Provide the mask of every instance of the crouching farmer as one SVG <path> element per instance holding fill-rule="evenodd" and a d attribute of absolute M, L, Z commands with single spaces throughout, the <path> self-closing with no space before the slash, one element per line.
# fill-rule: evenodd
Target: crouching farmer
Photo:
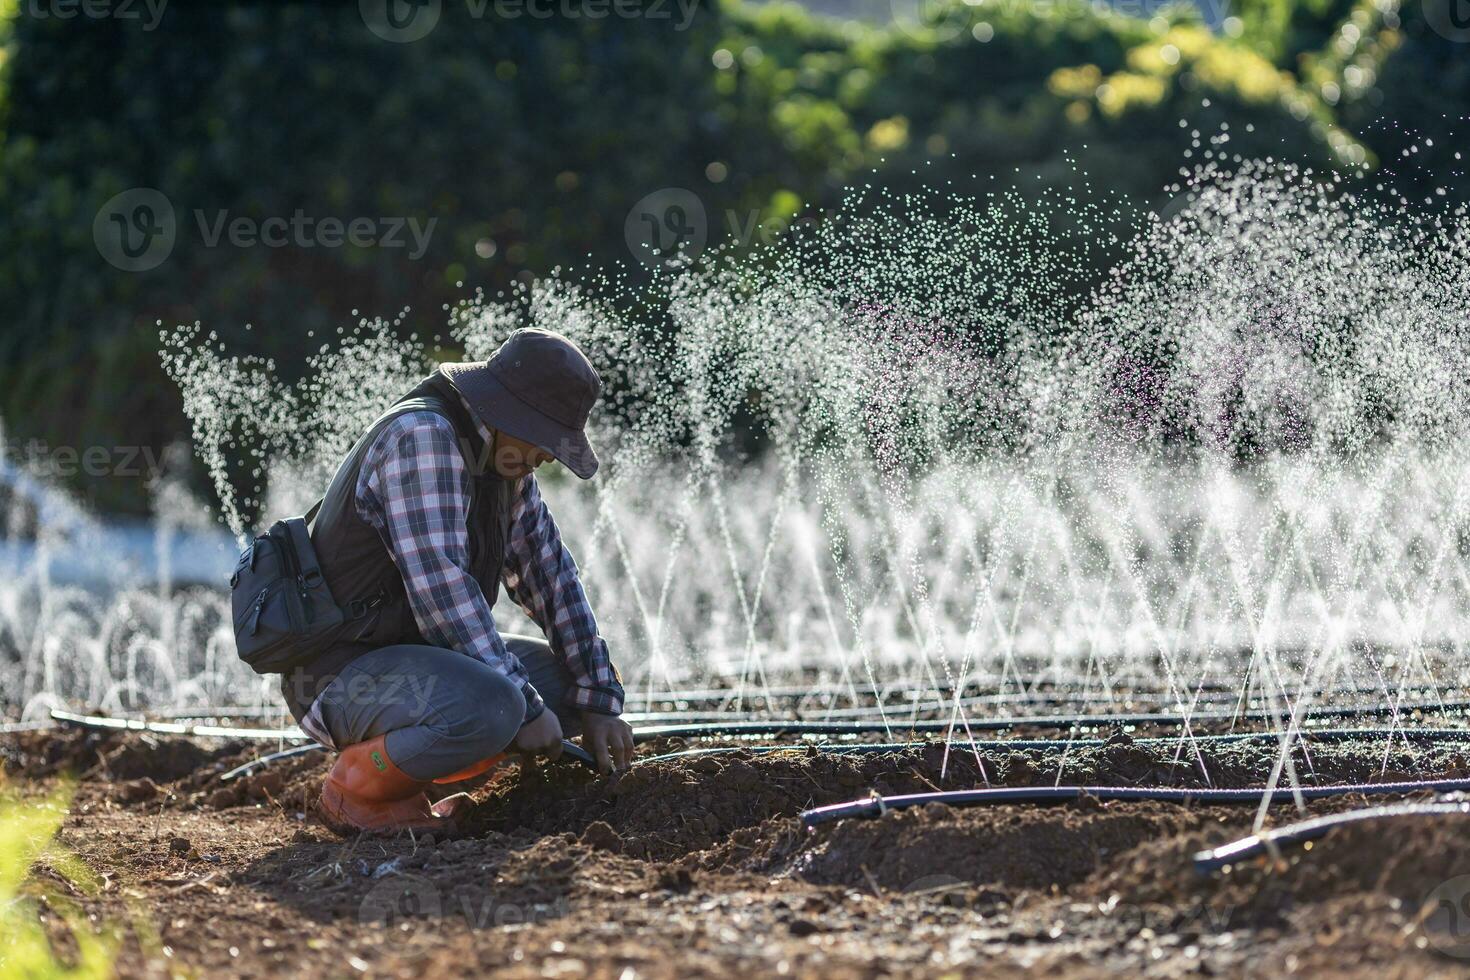
<path fill-rule="evenodd" d="M 540 494 L 533 470 L 553 458 L 586 480 L 599 464 L 583 428 L 602 387 L 598 375 L 578 347 L 557 333 L 519 330 L 486 361 L 443 365 L 381 415 L 349 451 L 326 491 L 310 535 L 322 570 L 335 595 L 354 597 L 362 625 L 310 662 L 283 675 L 282 691 L 295 718 L 308 735 L 340 753 L 320 793 L 323 817 L 340 831 L 448 827 L 464 794 L 431 805 L 426 788 L 483 772 L 504 751 L 557 759 L 564 735 L 578 735 L 604 771 L 629 765 L 633 733 L 620 716 L 624 692 L 581 585 L 576 567 Z M 491 611 L 500 587 L 540 628 L 546 639 L 499 634 Z"/>

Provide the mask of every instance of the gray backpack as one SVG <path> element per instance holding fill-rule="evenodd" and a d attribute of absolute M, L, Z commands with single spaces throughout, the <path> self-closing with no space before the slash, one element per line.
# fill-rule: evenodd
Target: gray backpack
<path fill-rule="evenodd" d="M 346 609 L 338 605 L 323 574 L 310 538 L 310 523 L 322 505 L 321 499 L 303 516 L 277 521 L 242 552 L 230 579 L 234 632 L 239 658 L 259 674 L 286 673 L 319 657 L 354 625 L 388 599 L 386 590 L 365 599 L 354 599 Z"/>

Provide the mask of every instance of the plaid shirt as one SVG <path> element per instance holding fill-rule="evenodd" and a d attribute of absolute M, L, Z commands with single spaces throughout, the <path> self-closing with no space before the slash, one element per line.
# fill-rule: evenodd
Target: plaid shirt
<path fill-rule="evenodd" d="M 410 607 L 426 642 L 475 656 L 518 683 L 526 699 L 525 723 L 539 716 L 546 705 L 529 681 L 526 669 L 506 647 L 479 582 L 469 572 L 467 517 L 470 505 L 470 477 L 452 424 L 438 413 L 419 411 L 398 416 L 384 428 L 364 455 L 355 496 L 359 516 L 377 528 L 404 580 Z M 565 699 L 571 706 L 611 715 L 621 714 L 624 693 L 579 579 L 578 570 L 541 495 L 534 474 L 520 479 L 518 496 L 512 506 L 501 581 L 507 593 L 543 631 L 554 653 L 567 665 L 575 681 Z M 471 413 L 487 447 L 492 433 Z"/>

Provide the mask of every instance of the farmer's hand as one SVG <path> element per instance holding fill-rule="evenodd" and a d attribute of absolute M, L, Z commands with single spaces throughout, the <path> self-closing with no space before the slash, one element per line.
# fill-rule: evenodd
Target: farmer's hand
<path fill-rule="evenodd" d="M 582 737 L 583 747 L 593 755 L 601 772 L 608 773 L 615 767 L 619 770 L 627 769 L 631 762 L 633 751 L 633 738 L 631 726 L 620 717 L 584 710 L 581 715 L 583 733 Z"/>
<path fill-rule="evenodd" d="M 562 752 L 562 731 L 558 718 L 551 709 L 547 708 L 533 720 L 521 727 L 514 741 L 515 747 L 528 756 L 543 755 L 550 760 L 557 760 Z"/>

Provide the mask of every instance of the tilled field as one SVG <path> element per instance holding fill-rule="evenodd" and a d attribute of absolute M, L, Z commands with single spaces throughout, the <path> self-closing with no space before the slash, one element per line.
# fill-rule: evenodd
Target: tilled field
<path fill-rule="evenodd" d="M 1373 977 L 1459 975 L 1470 969 L 1468 818 L 1405 818 L 1341 829 L 1315 844 L 1205 878 L 1192 868 L 1193 852 L 1249 834 L 1256 807 L 1100 802 L 954 809 L 933 805 L 806 830 L 797 817 L 803 808 L 865 796 L 989 785 L 1047 785 L 1064 784 L 1203 786 L 1245 786 L 1258 785 L 1275 758 L 1268 745 L 1230 744 L 1205 747 L 1201 758 L 1117 735 L 1098 748 L 975 753 L 939 745 L 881 754 L 836 757 L 798 748 L 772 756 L 740 752 L 641 763 L 612 781 L 570 764 L 505 771 L 478 788 L 467 834 L 455 839 L 336 837 L 311 812 L 327 755 L 305 755 L 226 785 L 219 774 L 260 752 L 256 747 L 141 735 L 59 730 L 4 736 L 0 749 L 11 786 L 38 794 L 70 772 L 81 776 L 60 840 L 103 877 L 101 893 L 77 898 L 99 922 L 130 923 L 119 966 L 126 977 L 170 974 L 453 977 L 486 972 L 542 977 L 728 976 L 1324 974 Z M 1466 759 L 1450 749 L 1392 749 L 1378 743 L 1319 744 L 1295 761 L 1303 784 L 1466 776 Z M 1308 805 L 1313 814 L 1363 806 L 1351 795 Z M 1295 807 L 1277 806 L 1273 824 L 1297 818 Z M 644 746 L 644 756 L 692 745 Z"/>

